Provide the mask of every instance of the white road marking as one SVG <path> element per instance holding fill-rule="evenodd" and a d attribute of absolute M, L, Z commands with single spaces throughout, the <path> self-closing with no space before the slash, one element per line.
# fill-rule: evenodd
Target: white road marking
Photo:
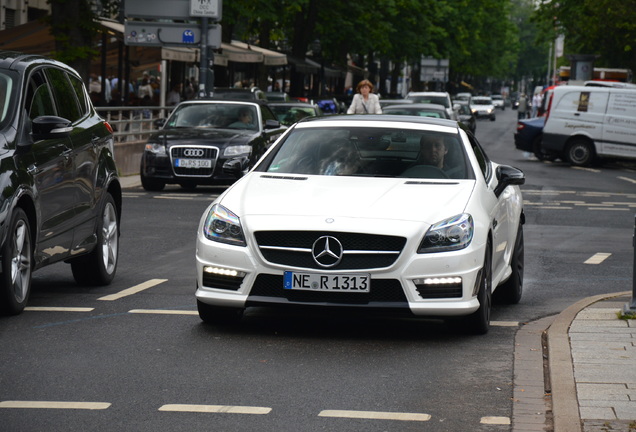
<path fill-rule="evenodd" d="M 59 311 L 66 312 L 89 312 L 94 310 L 94 308 L 86 307 L 39 307 L 34 306 L 30 307 L 25 307 L 25 311 L 50 311 L 55 312 Z"/>
<path fill-rule="evenodd" d="M 127 312 L 131 313 L 142 314 L 157 314 L 178 315 L 198 315 L 198 311 L 180 310 L 173 310 L 151 309 L 134 309 Z"/>
<path fill-rule="evenodd" d="M 153 279 L 143 283 L 124 290 L 117 293 L 102 297 L 97 300 L 111 301 L 116 300 L 124 297 L 135 294 L 152 287 L 167 281 L 167 279 Z"/>
<path fill-rule="evenodd" d="M 52 401 L 0 401 L 0 408 L 17 408 L 40 409 L 71 409 L 94 410 L 103 410 L 110 407 L 112 403 L 98 402 L 74 402 Z"/>
<path fill-rule="evenodd" d="M 489 417 L 482 417 L 481 420 L 481 424 L 502 425 L 509 425 L 512 423 L 511 422 L 510 418 L 506 417 L 501 417 L 491 416 Z"/>
<path fill-rule="evenodd" d="M 181 404 L 167 404 L 160 407 L 158 411 L 183 412 L 217 413 L 244 414 L 250 414 L 261 415 L 270 413 L 273 408 L 265 407 L 237 406 L 217 405 L 203 405 Z"/>
<path fill-rule="evenodd" d="M 601 263 L 609 257 L 611 256 L 611 253 L 597 253 L 584 262 L 586 264 L 599 264 Z"/>
<path fill-rule="evenodd" d="M 618 179 L 624 180 L 629 182 L 634 183 L 636 184 L 636 179 L 632 179 L 627 177 L 619 176 Z"/>
<path fill-rule="evenodd" d="M 432 418 L 429 414 L 415 413 L 385 412 L 369 411 L 330 410 L 324 410 L 317 414 L 321 417 L 355 418 L 366 419 L 389 420 L 412 421 L 428 421 Z"/>

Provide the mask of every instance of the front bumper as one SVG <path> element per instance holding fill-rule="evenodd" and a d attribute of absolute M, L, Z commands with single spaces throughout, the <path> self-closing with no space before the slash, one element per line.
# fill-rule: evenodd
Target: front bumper
<path fill-rule="evenodd" d="M 294 268 L 265 261 L 258 251 L 254 252 L 251 247 L 239 247 L 211 241 L 199 235 L 196 252 L 197 289 L 195 295 L 198 300 L 210 305 L 240 308 L 255 306 L 298 306 L 364 309 L 401 310 L 417 316 L 446 317 L 469 315 L 480 307 L 475 294 L 483 259 L 483 248 L 476 245 L 475 241 L 467 248 L 459 251 L 429 254 L 410 253 L 408 243 L 394 264 L 386 268 L 345 270 L 339 271 L 308 268 Z M 283 275 L 285 271 L 317 273 L 333 275 L 337 274 L 368 273 L 371 277 L 370 293 L 308 291 L 283 289 Z M 453 284 L 444 283 L 424 285 L 423 279 L 461 278 L 461 282 Z M 238 275 L 228 276 L 227 271 L 235 271 Z M 214 274 L 209 273 L 206 269 L 214 269 Z"/>

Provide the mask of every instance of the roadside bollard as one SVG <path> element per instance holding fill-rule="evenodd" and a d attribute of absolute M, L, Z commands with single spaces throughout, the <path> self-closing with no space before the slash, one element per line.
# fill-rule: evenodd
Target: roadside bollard
<path fill-rule="evenodd" d="M 636 318 L 636 217 L 635 215 L 634 231 L 632 243 L 634 250 L 633 268 L 632 295 L 631 302 L 626 303 L 623 310 L 623 315 L 632 318 Z"/>

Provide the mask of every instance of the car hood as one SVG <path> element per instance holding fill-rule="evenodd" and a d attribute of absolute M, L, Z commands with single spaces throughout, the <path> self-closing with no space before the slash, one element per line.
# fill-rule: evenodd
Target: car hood
<path fill-rule="evenodd" d="M 475 180 L 455 180 L 433 181 L 398 178 L 341 177 L 268 174 L 261 172 L 252 172 L 231 187 L 221 199 L 221 204 L 244 220 L 253 222 L 259 219 L 268 221 L 261 226 L 273 229 L 273 225 L 279 225 L 283 228 L 312 229 L 314 221 L 322 222 L 327 219 L 349 220 L 349 228 L 372 221 L 378 231 L 385 227 L 377 223 L 389 221 L 401 231 L 396 221 L 413 222 L 418 225 L 435 223 L 441 220 L 464 212 L 475 185 Z"/>
<path fill-rule="evenodd" d="M 223 129 L 189 128 L 181 129 L 167 129 L 156 132 L 150 136 L 149 142 L 160 142 L 169 145 L 179 144 L 180 145 L 193 143 L 198 145 L 205 144 L 217 145 L 224 144 L 228 145 L 233 144 L 241 144 L 250 141 L 253 137 L 258 136 L 258 132 L 254 131 Z"/>

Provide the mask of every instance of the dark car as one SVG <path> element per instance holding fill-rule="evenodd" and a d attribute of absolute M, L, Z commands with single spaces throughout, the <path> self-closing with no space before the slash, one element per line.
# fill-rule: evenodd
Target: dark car
<path fill-rule="evenodd" d="M 267 104 L 272 110 L 280 122 L 284 125 L 289 126 L 306 117 L 322 116 L 323 114 L 322 110 L 317 105 L 303 102 L 271 102 Z"/>
<path fill-rule="evenodd" d="M 383 108 L 383 114 L 398 115 L 406 115 L 445 119 L 450 119 L 448 112 L 444 106 L 442 105 L 426 103 L 405 103 L 407 104 L 394 105 L 390 105 Z"/>
<path fill-rule="evenodd" d="M 540 160 L 554 160 L 555 156 L 550 154 L 544 153 L 541 146 L 544 124 L 545 126 L 545 116 L 518 120 L 517 129 L 514 135 L 514 139 L 515 147 L 519 150 L 532 153 Z"/>
<path fill-rule="evenodd" d="M 121 188 L 114 159 L 114 142 L 111 126 L 97 115 L 81 78 L 76 71 L 64 64 L 44 57 L 0 50 L 0 184 L 2 208 L 0 215 L 0 311 L 6 314 L 18 314 L 26 307 L 30 293 L 32 272 L 47 265 L 63 261 L 70 263 L 74 279 L 81 285 L 106 285 L 113 280 L 117 269 L 121 204 Z"/>
<path fill-rule="evenodd" d="M 178 184 L 185 188 L 194 188 L 198 185 L 231 184 L 236 180 L 238 175 L 249 170 L 268 148 L 285 130 L 270 108 L 262 101 L 247 101 L 204 99 L 183 102 L 176 107 L 165 122 L 162 129 L 150 135 L 141 158 L 140 175 L 142 186 L 148 191 L 160 191 L 168 184 Z"/>
<path fill-rule="evenodd" d="M 459 100 L 454 103 L 458 108 L 458 113 L 459 121 L 468 127 L 470 131 L 474 134 L 476 130 L 476 117 L 472 111 L 470 105 L 468 101 Z"/>

